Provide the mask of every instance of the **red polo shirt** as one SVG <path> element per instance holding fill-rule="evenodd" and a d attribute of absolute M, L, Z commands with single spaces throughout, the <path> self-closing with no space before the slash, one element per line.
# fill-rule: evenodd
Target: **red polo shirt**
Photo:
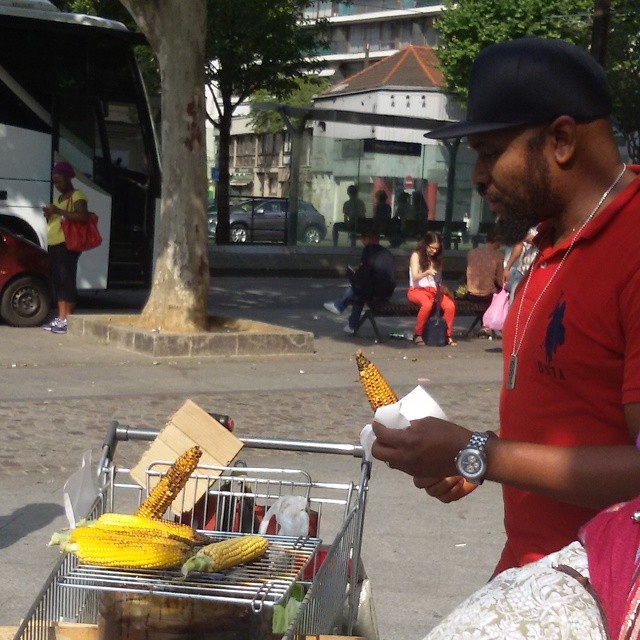
<path fill-rule="evenodd" d="M 624 416 L 624 403 L 640 403 L 640 176 L 634 181 L 587 225 L 562 266 L 540 299 L 540 294 L 558 268 L 572 238 L 551 247 L 546 223 L 540 226 L 537 238 L 541 250 L 532 269 L 524 300 L 525 279 L 520 284 L 503 330 L 504 378 L 500 403 L 500 436 L 507 440 L 566 446 L 632 444 Z M 578 529 L 595 515 L 595 511 L 571 505 L 503 485 L 506 543 L 496 573 L 513 566 L 521 566 L 559 549 L 577 539 Z M 510 358 L 513 351 L 516 324 L 517 375 L 514 389 L 505 388 Z M 640 167 L 631 167 L 639 175 Z"/>

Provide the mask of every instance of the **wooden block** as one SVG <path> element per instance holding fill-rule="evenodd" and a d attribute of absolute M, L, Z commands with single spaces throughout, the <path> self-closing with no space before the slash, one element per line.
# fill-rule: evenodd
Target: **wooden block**
<path fill-rule="evenodd" d="M 98 630 L 97 625 L 93 624 L 67 623 L 44 622 L 38 623 L 36 633 L 38 638 L 45 640 L 98 640 Z M 18 629 L 18 626 L 0 626 L 0 640 L 13 640 Z"/>
<path fill-rule="evenodd" d="M 98 629 L 97 625 L 93 624 L 67 623 L 59 622 L 55 628 L 55 640 L 98 640 Z"/>
<path fill-rule="evenodd" d="M 0 626 L 0 640 L 13 640 L 18 627 L 10 626 Z"/>

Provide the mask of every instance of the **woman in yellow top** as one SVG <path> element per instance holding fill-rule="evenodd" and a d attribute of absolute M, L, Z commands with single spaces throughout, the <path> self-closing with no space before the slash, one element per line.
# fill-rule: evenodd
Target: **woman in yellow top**
<path fill-rule="evenodd" d="M 67 317 L 74 311 L 77 300 L 77 266 L 81 252 L 71 251 L 67 248 L 61 222 L 62 218 L 85 223 L 88 219 L 88 205 L 86 196 L 79 190 L 75 190 L 71 179 L 75 177 L 75 171 L 70 163 L 63 161 L 55 164 L 52 169 L 52 181 L 59 194 L 53 203 L 43 207 L 43 212 L 47 222 L 47 237 L 54 293 L 57 301 L 58 314 L 51 322 L 43 326 L 44 329 L 57 334 L 65 334 L 67 330 Z"/>

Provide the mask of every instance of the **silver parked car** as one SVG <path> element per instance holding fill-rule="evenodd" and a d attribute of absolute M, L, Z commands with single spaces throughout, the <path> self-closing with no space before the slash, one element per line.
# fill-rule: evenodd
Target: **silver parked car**
<path fill-rule="evenodd" d="M 283 198 L 271 198 L 269 199 L 247 199 L 230 204 L 230 235 L 232 242 L 277 242 L 284 243 L 286 239 L 287 220 L 289 199 Z M 298 208 L 297 241 L 308 244 L 317 244 L 326 237 L 327 231 L 325 218 L 314 206 L 305 201 L 299 201 Z M 211 204 L 208 209 L 208 225 L 210 238 L 215 238 L 217 222 L 217 209 L 215 204 Z"/>

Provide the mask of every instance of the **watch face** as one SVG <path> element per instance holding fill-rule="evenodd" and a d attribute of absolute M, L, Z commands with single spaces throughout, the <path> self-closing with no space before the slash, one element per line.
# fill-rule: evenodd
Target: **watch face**
<path fill-rule="evenodd" d="M 486 469 L 485 457 L 482 452 L 476 449 L 468 448 L 461 451 L 456 462 L 459 472 L 467 479 L 472 481 L 483 477 Z"/>

